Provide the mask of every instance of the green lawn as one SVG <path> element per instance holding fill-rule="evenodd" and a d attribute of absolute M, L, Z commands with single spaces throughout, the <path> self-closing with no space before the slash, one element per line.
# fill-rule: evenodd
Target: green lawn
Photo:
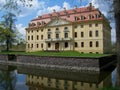
<path fill-rule="evenodd" d="M 8 52 L 0 52 L 0 54 L 18 54 L 22 55 L 20 54 L 25 55 L 29 55 L 42 56 L 59 56 L 72 57 L 93 57 L 91 58 L 95 57 L 94 58 L 106 56 L 111 55 L 109 54 L 82 54 L 76 51 L 67 51 L 53 52 L 46 52 L 42 51 L 32 52 L 26 52 L 14 51 L 10 51 Z"/>

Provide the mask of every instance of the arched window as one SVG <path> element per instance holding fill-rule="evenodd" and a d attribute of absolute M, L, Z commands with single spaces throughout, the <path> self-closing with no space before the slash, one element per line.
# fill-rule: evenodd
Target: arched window
<path fill-rule="evenodd" d="M 89 37 L 92 37 L 92 31 L 89 31 Z"/>
<path fill-rule="evenodd" d="M 52 47 L 51 46 L 51 43 L 48 43 L 48 48 Z"/>
<path fill-rule="evenodd" d="M 39 48 L 39 44 L 35 45 L 38 47 L 36 48 Z"/>
<path fill-rule="evenodd" d="M 78 47 L 78 43 L 76 41 L 75 43 L 75 47 Z"/>
<path fill-rule="evenodd" d="M 90 41 L 89 44 L 90 47 L 94 46 L 93 45 L 92 41 Z"/>
<path fill-rule="evenodd" d="M 84 37 L 84 32 L 81 32 L 81 37 Z"/>
<path fill-rule="evenodd" d="M 81 42 L 81 47 L 84 47 L 84 42 Z"/>
<path fill-rule="evenodd" d="M 37 35 L 37 40 L 39 40 L 39 35 Z"/>
<path fill-rule="evenodd" d="M 31 40 L 33 40 L 33 34 L 31 37 Z"/>
<path fill-rule="evenodd" d="M 98 30 L 95 31 L 95 36 L 98 37 L 99 35 Z"/>
<path fill-rule="evenodd" d="M 96 41 L 96 47 L 99 47 L 99 43 L 100 42 Z"/>
<path fill-rule="evenodd" d="M 64 37 L 67 38 L 68 38 L 68 33 L 64 33 Z"/>

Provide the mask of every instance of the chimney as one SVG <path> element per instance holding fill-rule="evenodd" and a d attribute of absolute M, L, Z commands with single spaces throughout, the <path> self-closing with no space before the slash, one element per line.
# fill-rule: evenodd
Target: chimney
<path fill-rule="evenodd" d="M 65 12 L 66 10 L 65 6 L 64 8 L 63 8 Z"/>
<path fill-rule="evenodd" d="M 53 8 L 53 12 L 56 12 L 55 8 L 54 10 Z"/>
<path fill-rule="evenodd" d="M 89 3 L 89 7 L 92 7 L 92 3 Z"/>
<path fill-rule="evenodd" d="M 74 9 L 77 9 L 77 5 L 76 6 L 75 4 Z"/>

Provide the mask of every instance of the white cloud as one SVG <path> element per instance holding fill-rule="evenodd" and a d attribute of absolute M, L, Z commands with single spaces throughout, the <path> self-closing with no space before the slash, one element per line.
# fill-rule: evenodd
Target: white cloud
<path fill-rule="evenodd" d="M 17 24 L 16 27 L 20 34 L 21 33 L 23 37 L 24 39 L 25 37 L 26 32 L 25 29 L 27 27 L 23 26 L 23 24 Z"/>
<path fill-rule="evenodd" d="M 63 4 L 63 9 L 65 6 L 66 9 L 70 9 L 71 8 L 69 3 L 65 2 Z"/>
<path fill-rule="evenodd" d="M 24 7 L 22 3 L 19 1 L 18 2 L 19 7 L 21 11 L 19 16 L 17 17 L 25 17 L 26 16 L 34 13 L 38 11 L 37 10 L 40 8 L 43 8 L 45 4 L 45 2 L 41 1 L 41 2 L 38 0 L 34 0 L 29 4 L 32 4 L 32 7 L 25 7 L 27 6 Z"/>
<path fill-rule="evenodd" d="M 37 12 L 37 16 L 43 15 L 44 14 L 53 12 L 53 8 L 54 9 L 57 11 L 63 10 L 64 6 L 66 9 L 70 9 L 70 4 L 66 2 L 64 2 L 62 7 L 57 5 L 55 5 L 51 7 L 42 6 L 44 7 L 38 10 L 40 11 Z"/>
<path fill-rule="evenodd" d="M 5 0 L 0 0 L 0 8 L 5 4 Z"/>

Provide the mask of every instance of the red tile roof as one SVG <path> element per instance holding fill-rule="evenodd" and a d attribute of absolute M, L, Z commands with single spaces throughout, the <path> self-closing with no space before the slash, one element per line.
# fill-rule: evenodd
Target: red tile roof
<path fill-rule="evenodd" d="M 45 14 L 41 16 L 39 16 L 31 21 L 30 24 L 32 24 L 36 22 L 40 22 L 40 23 L 45 22 L 45 24 L 41 24 L 41 26 L 43 26 L 52 20 L 52 18 L 59 17 L 57 18 L 61 18 L 74 23 L 75 22 L 82 22 L 80 21 L 84 22 L 82 21 L 98 20 L 102 20 L 104 18 L 100 11 L 96 8 L 93 6 L 86 6 L 88 7 L 75 8 L 70 10 L 66 10 L 64 9 L 63 11 L 57 12 L 53 11 L 55 12 L 49 14 Z M 30 27 L 37 27 L 37 23 L 33 26 Z M 89 15 L 91 15 L 91 19 L 90 20 Z M 82 17 L 81 16 L 85 17 L 83 18 L 85 19 L 81 19 Z M 76 21 L 75 19 L 76 17 Z"/>

